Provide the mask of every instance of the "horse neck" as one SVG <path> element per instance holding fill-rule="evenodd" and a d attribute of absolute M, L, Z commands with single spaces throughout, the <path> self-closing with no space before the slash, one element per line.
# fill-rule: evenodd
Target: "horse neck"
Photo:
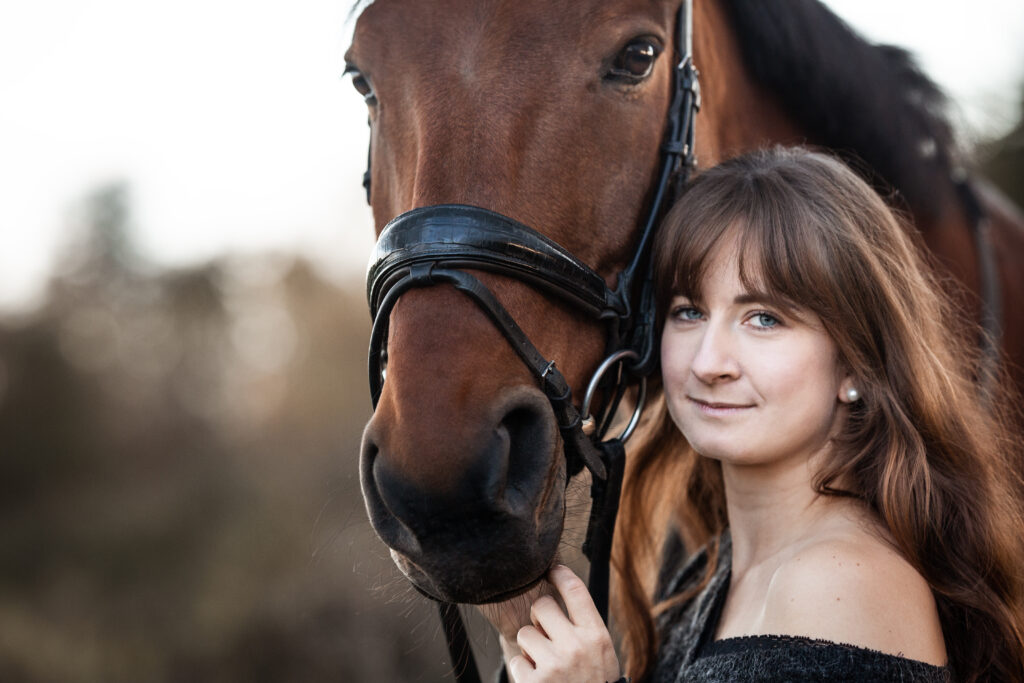
<path fill-rule="evenodd" d="M 745 68 L 740 45 L 730 23 L 726 9 L 719 0 L 698 0 L 695 4 L 694 39 L 694 59 L 700 71 L 703 105 L 697 120 L 696 138 L 698 166 L 708 167 L 749 150 L 774 144 L 790 145 L 822 142 L 811 139 L 787 113 L 783 104 L 775 94 L 756 81 Z M 914 227 L 920 234 L 925 244 L 951 274 L 973 292 L 980 292 L 980 282 L 973 243 L 966 213 L 952 183 L 937 186 L 927 213 L 912 213 Z M 971 311 L 978 306 L 966 293 L 960 293 L 962 305 Z"/>
<path fill-rule="evenodd" d="M 703 0 L 695 3 L 694 30 L 694 61 L 700 72 L 702 95 L 702 108 L 696 124 L 696 148 L 699 166 L 708 167 L 749 150 L 771 144 L 798 144 L 804 139 L 797 125 L 785 112 L 775 96 L 758 84 L 744 68 L 740 45 L 730 26 L 726 12 L 717 0 Z"/>
<path fill-rule="evenodd" d="M 694 4 L 694 61 L 699 70 L 703 104 L 696 124 L 697 163 L 704 167 L 712 166 L 726 159 L 769 144 L 828 144 L 828 140 L 813 139 L 786 111 L 786 107 L 776 94 L 757 81 L 745 68 L 740 44 L 730 23 L 728 11 L 721 0 L 697 0 Z M 977 274 L 973 259 L 964 258 L 964 254 L 974 254 L 974 249 L 967 226 L 968 217 L 952 183 L 937 183 L 929 206 L 911 212 L 914 226 L 921 234 L 927 247 L 945 261 L 955 276 L 973 290 L 977 289 Z M 886 121 L 878 121 L 875 125 L 886 126 Z"/>

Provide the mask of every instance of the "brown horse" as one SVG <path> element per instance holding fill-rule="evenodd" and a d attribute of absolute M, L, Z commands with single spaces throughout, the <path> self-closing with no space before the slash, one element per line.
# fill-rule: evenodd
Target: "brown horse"
<path fill-rule="evenodd" d="M 355 84 L 368 102 L 371 128 L 372 207 L 379 233 L 388 220 L 417 207 L 456 203 L 488 208 L 541 231 L 604 277 L 610 287 L 630 257 L 657 172 L 675 54 L 674 29 L 679 0 L 573 0 L 377 0 L 362 11 L 347 60 Z M 391 311 L 386 382 L 364 438 L 360 473 L 371 522 L 399 566 L 421 591 L 440 600 L 480 603 L 515 595 L 537 582 L 554 560 L 565 514 L 566 469 L 551 407 L 512 348 L 480 308 L 449 286 L 408 290 Z M 940 95 L 899 50 L 868 45 L 817 2 L 764 3 L 759 0 L 696 0 L 693 49 L 703 88 L 703 107 L 697 120 L 697 156 L 701 167 L 769 143 L 810 143 L 843 153 L 909 215 L 937 260 L 970 292 L 980 292 L 981 279 L 969 211 L 954 181 L 957 171 L 949 127 L 939 113 Z M 517 279 L 475 270 L 545 357 L 555 359 L 578 400 L 605 350 L 603 325 Z M 1003 346 L 1016 369 L 1024 364 L 1024 311 L 1010 305 L 1024 290 L 1024 225 L 988 191 L 982 191 L 1003 294 Z M 968 304 L 979 311 L 979 298 L 968 295 Z"/>

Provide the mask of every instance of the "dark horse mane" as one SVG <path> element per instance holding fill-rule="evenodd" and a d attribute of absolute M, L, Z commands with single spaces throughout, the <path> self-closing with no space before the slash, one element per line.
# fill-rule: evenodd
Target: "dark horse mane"
<path fill-rule="evenodd" d="M 809 143 L 831 148 L 846 159 L 884 195 L 891 196 L 895 187 L 906 208 L 919 218 L 935 219 L 943 188 L 953 189 L 950 182 L 957 160 L 954 136 L 946 114 L 948 102 L 943 92 L 921 71 L 910 54 L 902 48 L 869 43 L 818 0 L 789 0 L 783 3 L 760 0 L 723 0 L 739 42 L 746 67 L 758 83 L 777 96 L 781 106 L 805 131 Z"/>

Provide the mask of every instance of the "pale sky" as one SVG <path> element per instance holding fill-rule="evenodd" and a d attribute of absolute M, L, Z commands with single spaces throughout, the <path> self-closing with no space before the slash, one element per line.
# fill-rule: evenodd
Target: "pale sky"
<path fill-rule="evenodd" d="M 373 239 L 361 184 L 367 141 L 365 105 L 340 75 L 348 34 L 344 22 L 352 0 L 179 0 L 171 4 L 134 0 L 34 0 L 0 5 L 0 310 L 24 309 L 37 300 L 58 248 L 68 240 L 71 206 L 102 183 L 124 179 L 132 186 L 138 244 L 147 259 L 161 265 L 183 265 L 225 253 L 277 249 L 304 253 L 330 275 L 362 274 Z M 968 136 L 1003 132 L 1016 118 L 1024 72 L 1024 2 L 1017 0 L 958 0 L 830 0 L 826 3 L 871 39 L 902 45 L 917 54 L 926 71 L 951 93 L 963 112 L 961 127 Z"/>

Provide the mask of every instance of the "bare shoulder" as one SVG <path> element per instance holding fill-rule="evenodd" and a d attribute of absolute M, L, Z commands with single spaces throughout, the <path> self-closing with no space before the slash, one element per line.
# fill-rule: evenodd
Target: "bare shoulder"
<path fill-rule="evenodd" d="M 798 549 L 774 571 L 767 593 L 762 624 L 763 632 L 806 636 L 864 647 L 937 665 L 945 665 L 947 658 L 935 601 L 927 582 L 899 553 L 882 541 L 867 534 L 841 534 L 811 542 Z"/>

